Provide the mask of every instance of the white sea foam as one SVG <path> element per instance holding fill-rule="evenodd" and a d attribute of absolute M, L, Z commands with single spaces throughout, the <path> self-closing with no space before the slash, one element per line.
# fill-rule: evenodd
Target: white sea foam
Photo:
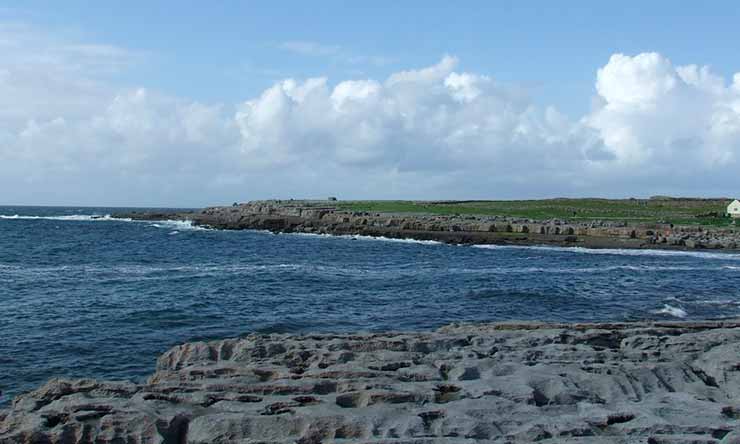
<path fill-rule="evenodd" d="M 673 306 L 666 304 L 665 303 L 662 309 L 652 311 L 652 313 L 657 314 L 664 314 L 680 318 L 684 318 L 689 314 L 681 308 Z"/>
<path fill-rule="evenodd" d="M 318 233 L 285 233 L 283 234 L 294 236 L 321 237 L 337 238 L 368 241 L 377 241 L 427 245 L 443 245 L 442 242 L 431 240 L 421 240 L 406 238 L 392 238 L 381 236 L 353 235 L 338 235 Z"/>
<path fill-rule="evenodd" d="M 536 273 L 559 274 L 574 274 L 603 273 L 615 271 L 659 272 L 672 271 L 716 271 L 721 270 L 725 267 L 704 267 L 682 266 L 663 266 L 641 265 L 617 265 L 613 266 L 572 268 L 558 267 L 504 267 L 482 268 L 450 268 L 449 271 L 454 272 L 476 274 L 519 274 Z"/>
<path fill-rule="evenodd" d="M 19 277 L 36 279 L 45 278 L 57 279 L 60 274 L 72 275 L 77 274 L 84 274 L 88 276 L 100 275 L 107 280 L 110 276 L 134 278 L 134 280 L 163 279 L 177 278 L 184 276 L 192 277 L 197 276 L 282 271 L 297 271 L 301 270 L 335 274 L 365 272 L 364 270 L 354 270 L 343 267 L 334 267 L 304 264 L 201 264 L 170 266 L 142 265 L 114 265 L 108 266 L 86 265 L 72 265 L 37 267 L 30 267 L 0 263 L 0 274 Z"/>
<path fill-rule="evenodd" d="M 147 223 L 151 226 L 157 228 L 163 228 L 171 230 L 180 231 L 196 230 L 197 231 L 209 231 L 213 229 L 202 226 L 195 225 L 192 221 L 186 220 L 163 220 L 161 221 L 152 222 L 150 221 L 142 221 Z"/>
<path fill-rule="evenodd" d="M 578 247 L 537 246 L 492 245 L 475 245 L 474 248 L 491 249 L 519 249 L 536 250 L 552 252 L 565 252 L 585 254 L 604 255 L 639 256 L 662 256 L 675 257 L 686 256 L 707 259 L 734 260 L 740 260 L 740 254 L 730 253 L 718 253 L 691 251 L 675 250 L 632 249 L 602 249 Z"/>
<path fill-rule="evenodd" d="M 402 239 L 394 238 L 390 238 L 382 236 L 377 236 L 351 235 L 343 235 L 339 237 L 361 240 L 378 241 L 405 243 L 415 244 L 432 245 L 438 245 L 442 244 L 442 242 L 431 240 L 419 240 L 406 238 Z"/>
<path fill-rule="evenodd" d="M 157 228 L 163 228 L 171 230 L 170 233 L 191 230 L 205 231 L 212 229 L 202 226 L 194 225 L 192 221 L 184 220 L 176 220 L 146 221 L 133 220 L 129 218 L 114 218 L 109 215 L 84 215 L 80 214 L 74 215 L 38 216 L 16 215 L 0 215 L 0 220 L 44 220 L 67 221 L 92 222 L 103 221 L 112 222 L 129 222 L 144 223 Z"/>
<path fill-rule="evenodd" d="M 695 301 L 696 304 L 703 305 L 715 306 L 718 305 L 722 306 L 725 305 L 729 306 L 732 305 L 736 306 L 740 306 L 740 301 L 736 301 L 727 299 L 723 299 L 719 300 L 701 300 Z"/>
<path fill-rule="evenodd" d="M 708 299 L 698 300 L 682 299 L 675 297 L 670 297 L 665 300 L 677 302 L 683 305 L 692 305 L 715 306 L 740 306 L 740 300 L 724 299 Z"/>
<path fill-rule="evenodd" d="M 68 221 L 131 221 L 131 219 L 121 219 L 113 218 L 109 215 L 84 215 L 80 214 L 74 215 L 36 216 L 22 215 L 16 214 L 14 215 L 0 215 L 0 220 L 45 220 Z"/>
<path fill-rule="evenodd" d="M 38 282 L 45 280 L 55 280 L 62 276 L 75 276 L 84 275 L 85 279 L 105 281 L 112 279 L 130 282 L 161 281 L 186 278 L 232 275 L 251 275 L 263 273 L 290 273 L 295 272 L 336 277 L 357 276 L 379 276 L 388 277 L 405 275 L 397 269 L 368 267 L 350 268 L 342 266 L 335 266 L 299 263 L 261 264 L 217 264 L 209 263 L 186 265 L 163 266 L 155 265 L 112 265 L 108 266 L 90 265 L 75 265 L 32 267 L 0 263 L 0 281 L 6 278 L 31 280 Z"/>

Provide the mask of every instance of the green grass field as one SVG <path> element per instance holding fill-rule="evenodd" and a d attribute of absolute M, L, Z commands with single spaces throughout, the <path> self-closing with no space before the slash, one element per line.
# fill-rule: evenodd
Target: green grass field
<path fill-rule="evenodd" d="M 717 199 L 549 199 L 543 200 L 493 201 L 442 201 L 438 202 L 412 201 L 341 201 L 337 203 L 338 207 L 344 210 L 389 213 L 416 213 L 442 215 L 493 215 L 519 217 L 541 220 L 554 218 L 576 220 L 613 220 L 650 223 L 669 223 L 687 225 L 729 226 L 733 223 L 724 214 L 729 201 Z"/>

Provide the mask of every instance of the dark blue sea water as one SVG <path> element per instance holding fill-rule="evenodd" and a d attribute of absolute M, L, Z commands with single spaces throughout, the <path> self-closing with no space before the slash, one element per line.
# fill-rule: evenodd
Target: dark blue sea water
<path fill-rule="evenodd" d="M 116 221 L 90 218 L 91 214 L 104 215 L 121 209 L 0 207 L 0 391 L 0 404 L 54 376 L 139 379 L 152 372 L 157 355 L 176 344 L 199 339 L 233 337 L 254 332 L 365 331 L 430 329 L 455 321 L 527 320 L 584 321 L 734 317 L 740 315 L 740 254 L 539 248 L 482 248 L 384 240 L 208 230 L 194 228 L 185 223 Z"/>

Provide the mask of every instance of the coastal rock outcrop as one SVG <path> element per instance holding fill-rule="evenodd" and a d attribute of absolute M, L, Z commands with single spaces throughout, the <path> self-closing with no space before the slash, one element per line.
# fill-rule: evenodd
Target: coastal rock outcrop
<path fill-rule="evenodd" d="M 293 232 L 344 235 L 361 235 L 436 241 L 455 244 L 550 245 L 601 248 L 702 249 L 740 249 L 740 230 L 730 227 L 675 226 L 665 223 L 642 224 L 613 220 L 570 221 L 557 219 L 543 220 L 498 216 L 406 214 L 359 212 L 343 210 L 337 207 L 334 202 L 279 200 L 251 202 L 224 207 L 211 207 L 188 213 L 174 213 L 167 215 L 147 213 L 128 213 L 114 216 L 145 220 L 166 219 L 190 220 L 195 224 L 221 229 L 255 229 L 276 232 Z"/>
<path fill-rule="evenodd" d="M 36 391 L 17 397 L 10 409 L 0 413 L 0 444 L 46 443 L 65 444 L 100 443 L 301 443 L 346 442 L 381 443 L 563 442 L 578 443 L 705 443 L 736 442 L 740 429 L 740 320 L 691 323 L 560 324 L 516 323 L 447 326 L 433 332 L 407 333 L 291 335 L 273 334 L 179 345 L 160 357 L 155 372 L 146 383 L 108 382 L 89 380 L 53 380 Z"/>

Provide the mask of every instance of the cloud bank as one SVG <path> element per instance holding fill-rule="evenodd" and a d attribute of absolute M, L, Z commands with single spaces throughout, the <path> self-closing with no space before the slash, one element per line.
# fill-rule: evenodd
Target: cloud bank
<path fill-rule="evenodd" d="M 569 195 L 640 196 L 654 194 L 731 195 L 740 193 L 740 72 L 728 81 L 704 66 L 676 66 L 662 54 L 614 55 L 595 71 L 593 107 L 588 114 L 575 118 L 561 114 L 555 107 L 537 107 L 526 90 L 497 82 L 494 74 L 459 71 L 457 58 L 448 55 L 429 67 L 396 72 L 383 79 L 284 79 L 253 98 L 236 99 L 234 104 L 208 104 L 139 87 L 122 89 L 106 79 L 135 62 L 137 56 L 122 48 L 71 43 L 22 25 L 0 25 L 0 166 L 0 203 L 146 205 L 198 205 L 266 197 L 419 198 L 525 198 Z"/>

